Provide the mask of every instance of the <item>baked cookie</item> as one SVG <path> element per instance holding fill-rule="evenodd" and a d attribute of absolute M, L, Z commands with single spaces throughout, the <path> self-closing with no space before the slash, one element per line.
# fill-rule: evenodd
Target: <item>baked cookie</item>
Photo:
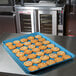
<path fill-rule="evenodd" d="M 18 40 L 13 41 L 14 44 L 17 44 L 21 42 Z"/>
<path fill-rule="evenodd" d="M 54 48 L 55 47 L 54 44 L 48 44 L 47 47 L 50 48 Z"/>
<path fill-rule="evenodd" d="M 32 42 L 30 43 L 35 43 L 39 41 L 35 39 L 30 41 Z"/>
<path fill-rule="evenodd" d="M 64 55 L 63 58 L 65 60 L 70 58 L 72 57 L 68 55 Z"/>
<path fill-rule="evenodd" d="M 31 42 L 24 42 L 24 45 L 31 45 Z"/>
<path fill-rule="evenodd" d="M 28 66 L 32 66 L 32 62 L 30 61 L 26 61 L 25 60 L 24 65 L 28 67 Z"/>
<path fill-rule="evenodd" d="M 34 37 L 40 39 L 41 37 L 41 35 L 37 35 Z"/>
<path fill-rule="evenodd" d="M 56 55 L 64 56 L 65 54 L 65 52 L 64 51 L 60 51 L 56 53 L 58 54 Z"/>
<path fill-rule="evenodd" d="M 34 71 L 40 69 L 36 66 L 31 66 L 27 69 L 29 69 L 29 71 Z"/>
<path fill-rule="evenodd" d="M 15 45 L 11 45 L 7 47 L 11 50 L 16 48 L 16 46 Z"/>
<path fill-rule="evenodd" d="M 40 42 L 36 42 L 35 45 L 37 46 L 41 46 L 43 44 Z"/>
<path fill-rule="evenodd" d="M 19 41 L 24 42 L 29 41 L 26 39 L 24 38 Z"/>
<path fill-rule="evenodd" d="M 24 45 L 22 43 L 18 43 L 17 45 L 16 43 L 16 47 L 22 47 Z"/>
<path fill-rule="evenodd" d="M 33 52 L 30 50 L 26 50 L 25 49 L 24 54 L 31 54 Z"/>
<path fill-rule="evenodd" d="M 52 53 L 52 50 L 51 49 L 47 49 L 43 51 L 45 52 L 44 53 L 48 54 Z"/>
<path fill-rule="evenodd" d="M 11 42 L 9 42 L 4 45 L 9 46 L 10 46 L 14 43 Z"/>
<path fill-rule="evenodd" d="M 41 50 L 39 48 L 35 48 L 31 50 L 34 52 L 39 52 Z"/>
<path fill-rule="evenodd" d="M 32 59 L 36 58 L 37 55 L 35 54 L 30 54 L 29 53 L 28 58 Z"/>
<path fill-rule="evenodd" d="M 51 42 L 49 41 L 43 41 L 43 44 L 49 44 Z"/>
<path fill-rule="evenodd" d="M 45 38 L 40 38 L 39 41 L 45 41 Z"/>
<path fill-rule="evenodd" d="M 63 58 L 59 57 L 57 57 L 56 59 L 55 57 L 55 62 L 59 62 L 63 61 Z"/>
<path fill-rule="evenodd" d="M 40 68 L 42 68 L 48 66 L 46 63 L 39 63 L 38 66 Z"/>
<path fill-rule="evenodd" d="M 36 59 L 32 59 L 32 62 L 36 64 L 40 63 L 42 61 L 38 58 L 34 58 Z"/>
<path fill-rule="evenodd" d="M 26 56 L 23 56 L 19 57 L 19 60 L 22 61 L 26 61 L 27 59 L 27 57 Z"/>
<path fill-rule="evenodd" d="M 30 45 L 27 47 L 31 49 L 35 48 L 35 45 Z"/>
<path fill-rule="evenodd" d="M 24 51 L 28 49 L 28 48 L 29 47 L 23 46 L 19 49 L 23 51 Z"/>
<path fill-rule="evenodd" d="M 22 52 L 17 52 L 16 55 L 18 57 L 24 56 L 24 53 Z"/>
<path fill-rule="evenodd" d="M 26 39 L 30 40 L 34 40 L 34 37 L 32 36 L 30 36 Z"/>
<path fill-rule="evenodd" d="M 43 56 L 44 54 L 44 52 L 37 52 L 36 55 L 39 56 Z"/>
<path fill-rule="evenodd" d="M 57 51 L 61 50 L 57 47 L 53 47 L 52 49 L 51 47 L 52 51 L 58 52 Z"/>
<path fill-rule="evenodd" d="M 43 50 L 47 49 L 47 46 L 41 45 L 43 46 L 39 46 L 40 51 L 41 50 Z"/>
<path fill-rule="evenodd" d="M 57 58 L 58 57 L 57 54 L 53 53 L 49 54 L 49 57 L 52 58 Z"/>
<path fill-rule="evenodd" d="M 55 61 L 53 60 L 49 60 L 45 62 L 47 63 L 45 64 L 50 65 L 55 64 Z"/>
<path fill-rule="evenodd" d="M 40 59 L 45 61 L 46 60 L 50 59 L 49 58 L 49 56 L 45 55 L 43 56 L 41 56 Z"/>
<path fill-rule="evenodd" d="M 20 50 L 19 49 L 15 49 L 11 51 L 14 53 L 20 52 Z"/>

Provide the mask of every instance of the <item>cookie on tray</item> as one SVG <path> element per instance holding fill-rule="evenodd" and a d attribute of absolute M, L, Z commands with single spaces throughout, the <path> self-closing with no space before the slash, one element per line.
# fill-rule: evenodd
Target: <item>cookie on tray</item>
<path fill-rule="evenodd" d="M 63 58 L 65 60 L 70 58 L 72 57 L 68 55 L 64 55 Z"/>
<path fill-rule="evenodd" d="M 32 66 L 33 63 L 30 61 L 26 61 L 25 60 L 24 65 L 28 67 L 31 66 Z"/>
<path fill-rule="evenodd" d="M 43 63 L 39 63 L 38 66 L 40 68 L 42 68 L 48 66 L 47 64 L 42 62 Z"/>
<path fill-rule="evenodd" d="M 11 42 L 9 42 L 4 45 L 9 46 L 10 46 L 14 43 Z"/>
<path fill-rule="evenodd" d="M 7 47 L 11 50 L 16 48 L 16 46 L 15 45 L 11 45 Z"/>
<path fill-rule="evenodd" d="M 23 38 L 19 41 L 24 42 L 29 41 L 27 39 Z"/>
<path fill-rule="evenodd" d="M 65 52 L 64 51 L 60 51 L 56 53 L 58 54 L 56 55 L 64 56 L 65 54 Z"/>
<path fill-rule="evenodd" d="M 24 45 L 31 45 L 31 42 L 24 42 Z"/>
<path fill-rule="evenodd" d="M 52 53 L 52 50 L 51 49 L 47 49 L 43 51 L 45 52 L 44 53 L 48 54 Z"/>
<path fill-rule="evenodd" d="M 24 53 L 22 52 L 17 52 L 16 55 L 18 57 L 24 56 Z"/>
<path fill-rule="evenodd" d="M 28 49 L 28 48 L 29 47 L 23 46 L 19 49 L 23 51 L 24 51 Z"/>
<path fill-rule="evenodd" d="M 34 37 L 40 39 L 41 37 L 41 35 L 37 35 Z"/>
<path fill-rule="evenodd" d="M 37 46 L 41 46 L 43 44 L 40 42 L 36 42 L 35 45 Z"/>
<path fill-rule="evenodd" d="M 38 52 L 35 54 L 38 56 L 43 56 L 44 54 L 44 52 L 40 52 L 42 51 Z"/>
<path fill-rule="evenodd" d="M 19 49 L 15 49 L 11 51 L 14 53 L 20 52 L 20 50 Z"/>
<path fill-rule="evenodd" d="M 39 69 L 38 66 L 31 66 L 27 69 L 29 69 L 29 71 L 34 71 Z"/>
<path fill-rule="evenodd" d="M 63 58 L 59 57 L 57 57 L 56 59 L 55 57 L 55 62 L 59 62 L 63 61 Z"/>
<path fill-rule="evenodd" d="M 41 59 L 37 58 L 33 59 L 32 58 L 32 62 L 36 64 L 40 63 L 41 61 Z"/>
<path fill-rule="evenodd" d="M 41 56 L 40 59 L 45 61 L 46 60 L 50 59 L 49 58 L 49 56 L 45 55 L 43 56 Z"/>
<path fill-rule="evenodd" d="M 43 44 L 49 44 L 51 42 L 49 41 L 43 41 Z"/>
<path fill-rule="evenodd" d="M 30 50 L 26 50 L 25 49 L 24 54 L 31 54 L 33 52 Z"/>
<path fill-rule="evenodd" d="M 49 54 L 49 57 L 52 58 L 57 58 L 59 56 L 57 54 L 53 53 Z"/>
<path fill-rule="evenodd" d="M 41 50 L 39 48 L 35 48 L 31 50 L 34 52 L 39 52 Z"/>
<path fill-rule="evenodd" d="M 34 40 L 34 37 L 32 36 L 30 36 L 26 39 L 30 40 Z"/>
<path fill-rule="evenodd" d="M 35 39 L 30 41 L 32 42 L 30 43 L 35 43 L 39 41 Z"/>
<path fill-rule="evenodd" d="M 48 44 L 47 47 L 50 48 L 54 48 L 55 47 L 54 44 Z"/>
<path fill-rule="evenodd" d="M 31 49 L 35 48 L 35 45 L 30 45 L 27 47 Z"/>
<path fill-rule="evenodd" d="M 40 38 L 39 41 L 42 42 L 40 41 L 45 41 L 45 38 Z"/>
<path fill-rule="evenodd" d="M 52 49 L 52 51 L 58 52 L 60 49 L 58 47 L 54 47 L 50 49 Z"/>
<path fill-rule="evenodd" d="M 30 54 L 29 53 L 28 58 L 33 59 L 37 57 L 37 55 L 35 54 Z"/>
<path fill-rule="evenodd" d="M 50 65 L 55 64 L 55 61 L 53 60 L 49 60 L 45 62 L 47 63 L 45 64 Z"/>
<path fill-rule="evenodd" d="M 27 59 L 27 57 L 26 56 L 23 56 L 19 57 L 19 60 L 22 61 L 26 61 Z"/>
<path fill-rule="evenodd" d="M 18 43 L 17 45 L 16 43 L 16 47 L 22 47 L 24 45 L 22 43 Z"/>
<path fill-rule="evenodd" d="M 14 44 L 17 44 L 21 42 L 18 40 L 13 41 Z"/>
<path fill-rule="evenodd" d="M 39 46 L 40 51 L 41 50 L 43 50 L 47 49 L 47 46 L 41 45 L 43 46 Z"/>

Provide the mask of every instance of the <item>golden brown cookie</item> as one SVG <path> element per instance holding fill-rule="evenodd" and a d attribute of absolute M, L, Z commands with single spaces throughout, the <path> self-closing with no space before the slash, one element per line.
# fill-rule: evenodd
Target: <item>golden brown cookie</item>
<path fill-rule="evenodd" d="M 22 61 L 26 61 L 27 59 L 27 57 L 26 56 L 23 56 L 19 57 L 19 60 Z"/>
<path fill-rule="evenodd" d="M 31 54 L 33 52 L 30 50 L 26 50 L 25 49 L 24 54 Z"/>
<path fill-rule="evenodd" d="M 52 49 L 51 47 L 52 51 L 58 52 L 57 51 L 61 50 L 57 47 L 53 47 Z"/>
<path fill-rule="evenodd" d="M 32 62 L 36 64 L 40 63 L 41 61 L 41 59 L 37 58 L 33 59 L 32 58 Z"/>
<path fill-rule="evenodd" d="M 54 44 L 48 44 L 47 47 L 50 48 L 54 48 L 55 47 Z"/>
<path fill-rule="evenodd" d="M 16 43 L 16 47 L 22 47 L 24 45 L 22 43 L 18 43 L 17 45 Z"/>
<path fill-rule="evenodd" d="M 26 61 L 25 60 L 24 65 L 28 67 L 28 66 L 32 66 L 32 62 L 30 61 Z"/>
<path fill-rule="evenodd" d="M 12 42 L 9 42 L 4 45 L 8 46 L 11 46 L 12 44 Z"/>
<path fill-rule="evenodd" d="M 47 47 L 43 45 L 41 46 L 39 46 L 40 51 L 41 50 L 43 50 L 47 49 Z"/>
<path fill-rule="evenodd" d="M 58 57 L 57 54 L 53 53 L 49 54 L 49 57 L 52 58 L 57 58 Z"/>
<path fill-rule="evenodd" d="M 45 52 L 44 53 L 48 54 L 52 53 L 52 50 L 51 49 L 47 49 L 43 51 Z"/>
<path fill-rule="evenodd" d="M 24 42 L 29 41 L 27 39 L 23 38 L 22 37 L 21 42 Z"/>
<path fill-rule="evenodd" d="M 48 65 L 50 65 L 55 64 L 55 61 L 53 60 L 49 60 L 45 63 Z"/>
<path fill-rule="evenodd" d="M 43 56 L 44 54 L 44 52 L 37 52 L 36 55 L 39 56 Z"/>
<path fill-rule="evenodd" d="M 40 68 L 42 68 L 48 66 L 46 63 L 39 63 L 38 66 Z"/>
<path fill-rule="evenodd" d="M 34 52 L 39 52 L 41 50 L 39 48 L 35 48 L 31 50 Z"/>
<path fill-rule="evenodd" d="M 31 66 L 27 69 L 29 69 L 29 71 L 33 71 L 38 70 L 38 67 L 36 66 Z"/>
<path fill-rule="evenodd" d="M 49 41 L 43 41 L 43 44 L 49 44 L 51 42 Z"/>
<path fill-rule="evenodd" d="M 30 36 L 26 39 L 30 40 L 34 40 L 34 37 L 32 36 Z"/>
<path fill-rule="evenodd" d="M 17 44 L 21 42 L 18 40 L 13 41 L 14 44 Z"/>
<path fill-rule="evenodd" d="M 41 37 L 41 35 L 37 35 L 34 37 L 40 39 Z"/>
<path fill-rule="evenodd" d="M 24 45 L 31 45 L 31 42 L 25 42 Z"/>
<path fill-rule="evenodd" d="M 30 45 L 27 47 L 31 49 L 35 48 L 35 45 Z"/>
<path fill-rule="evenodd" d="M 18 57 L 24 56 L 24 53 L 22 52 L 17 52 L 16 55 Z"/>
<path fill-rule="evenodd" d="M 40 42 L 36 42 L 35 45 L 37 46 L 41 46 L 43 44 Z"/>
<path fill-rule="evenodd" d="M 24 51 L 28 49 L 28 47 L 24 46 L 23 46 L 19 49 Z"/>
<path fill-rule="evenodd" d="M 28 58 L 32 59 L 36 58 L 37 55 L 35 54 L 30 54 L 29 53 Z"/>
<path fill-rule="evenodd" d="M 65 52 L 64 51 L 60 51 L 56 53 L 58 54 L 56 55 L 64 56 L 65 54 Z"/>
<path fill-rule="evenodd" d="M 56 59 L 55 57 L 55 62 L 59 62 L 63 61 L 63 58 L 59 57 L 57 57 Z"/>
<path fill-rule="evenodd" d="M 39 41 L 35 39 L 30 41 L 32 42 L 30 43 L 35 43 Z"/>
<path fill-rule="evenodd" d="M 16 46 L 15 45 L 11 45 L 7 47 L 11 50 L 16 48 Z"/>
<path fill-rule="evenodd" d="M 45 38 L 40 38 L 39 41 L 45 41 Z"/>
<path fill-rule="evenodd" d="M 14 53 L 20 52 L 20 50 L 19 49 L 15 49 L 11 51 Z"/>
<path fill-rule="evenodd" d="M 72 57 L 68 55 L 64 55 L 63 58 L 65 60 L 70 58 Z"/>

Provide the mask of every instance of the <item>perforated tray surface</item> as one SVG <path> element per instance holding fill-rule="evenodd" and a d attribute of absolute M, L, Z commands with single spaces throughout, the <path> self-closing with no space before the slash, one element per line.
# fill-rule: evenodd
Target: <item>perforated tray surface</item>
<path fill-rule="evenodd" d="M 23 70 L 24 72 L 28 71 L 26 72 L 33 72 L 44 69 L 51 66 L 61 63 L 74 58 L 76 56 L 74 54 L 67 50 L 63 47 L 58 44 L 54 41 L 50 39 L 44 35 L 39 32 L 35 32 L 37 33 L 34 33 L 26 35 L 21 36 L 14 38 L 3 41 L 3 46 L 9 54 L 16 62 Z M 54 46 L 60 48 L 60 51 L 64 51 L 66 54 L 71 56 L 72 57 L 66 60 L 64 60 L 60 62 L 50 65 L 49 65 L 46 67 L 33 71 L 29 71 L 28 68 L 29 67 L 24 66 L 23 62 L 24 64 L 24 61 L 20 61 L 19 58 L 20 57 L 17 57 L 15 53 L 12 53 L 12 49 L 11 51 L 5 44 L 8 42 L 12 42 L 16 40 L 21 40 L 23 38 L 29 38 L 27 37 L 31 36 L 35 37 L 36 35 L 40 35 L 47 40 L 51 42 L 49 43 L 56 45 Z M 31 61 L 33 59 L 29 59 L 26 61 Z M 49 56 L 50 55 L 45 53 L 45 55 Z M 50 58 L 50 60 L 55 60 L 52 58 Z M 47 61 L 40 61 L 45 63 Z M 39 64 L 32 64 L 36 66 Z M 35 57 L 38 58 L 40 58 L 40 56 Z M 31 52 L 35 54 L 37 53 L 33 52 Z M 36 46 L 37 49 L 39 46 Z M 54 53 L 58 53 L 56 52 L 51 52 Z M 28 56 L 26 53 L 25 56 Z M 43 51 L 45 50 L 41 50 L 39 51 Z M 18 49 L 20 48 L 18 47 L 17 47 Z M 34 43 L 33 45 L 35 45 Z M 48 47 L 47 49 L 49 49 Z M 32 50 L 31 48 L 30 50 Z M 24 44 L 24 46 L 25 46 L 25 45 Z M 45 46 L 46 46 L 46 45 L 45 44 Z M 51 48 L 50 47 L 50 49 L 51 49 Z M 22 51 L 21 50 L 21 52 L 22 52 Z"/>

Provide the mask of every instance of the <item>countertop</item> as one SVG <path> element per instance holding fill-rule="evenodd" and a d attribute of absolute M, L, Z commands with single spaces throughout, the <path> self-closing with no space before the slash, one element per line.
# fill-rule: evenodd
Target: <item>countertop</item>
<path fill-rule="evenodd" d="M 0 76 L 20 76 L 24 75 L 22 76 L 27 75 L 31 75 L 31 76 L 35 75 L 39 76 L 37 75 L 46 76 L 76 76 L 76 58 L 74 58 L 74 59 L 64 63 L 60 64 L 57 65 L 43 70 L 44 71 L 39 71 L 31 74 L 25 73 L 24 72 L 17 64 L 10 56 L 5 50 L 2 46 L 2 44 L 1 44 L 3 40 L 5 40 L 15 37 L 23 35 L 23 34 L 9 33 L 2 33 L 4 34 L 0 35 Z M 70 37 L 64 36 L 60 36 L 46 35 L 48 37 L 55 41 L 70 51 L 75 54 L 76 54 L 76 37 Z"/>

